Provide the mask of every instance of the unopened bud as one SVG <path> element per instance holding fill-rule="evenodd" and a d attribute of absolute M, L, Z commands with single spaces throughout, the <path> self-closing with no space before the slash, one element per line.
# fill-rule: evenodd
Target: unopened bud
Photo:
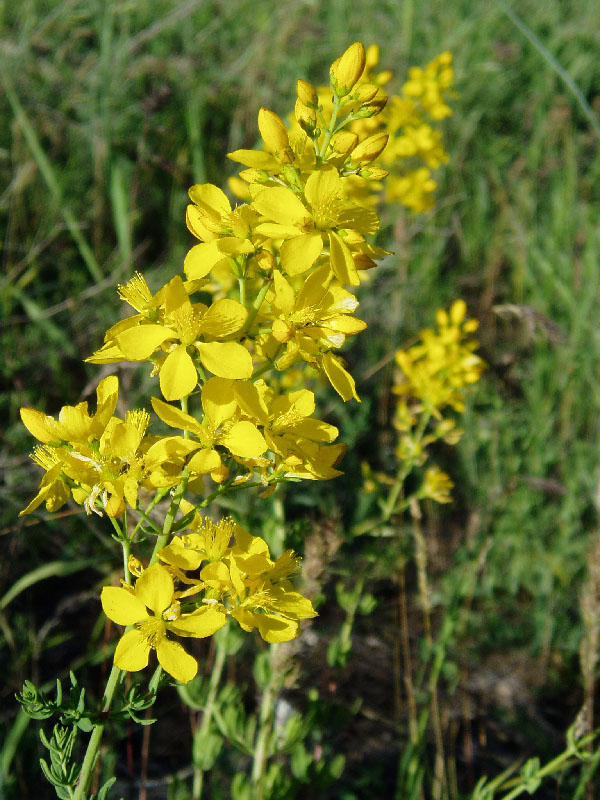
<path fill-rule="evenodd" d="M 367 167 L 359 169 L 357 174 L 361 177 L 367 179 L 367 180 L 380 181 L 386 178 L 390 173 L 386 170 L 381 168 L 375 167 Z"/>
<path fill-rule="evenodd" d="M 384 95 L 380 97 L 377 96 L 371 101 L 360 108 L 354 114 L 355 118 L 370 118 L 375 116 L 383 110 L 387 103 L 388 97 Z"/>
<path fill-rule="evenodd" d="M 380 91 L 380 87 L 374 84 L 368 83 L 359 85 L 353 95 L 361 105 L 370 102 Z"/>
<path fill-rule="evenodd" d="M 335 152 L 345 155 L 349 154 L 358 144 L 358 137 L 355 133 L 347 132 L 341 132 L 332 137 L 332 146 Z"/>
<path fill-rule="evenodd" d="M 359 253 L 353 255 L 354 265 L 357 270 L 367 270 L 372 268 L 376 266 L 376 262 L 365 254 Z"/>
<path fill-rule="evenodd" d="M 297 95 L 299 100 L 306 106 L 318 106 L 318 96 L 317 91 L 313 84 L 301 79 L 297 81 Z"/>
<path fill-rule="evenodd" d="M 290 148 L 289 140 L 287 130 L 281 118 L 271 110 L 264 108 L 260 108 L 258 116 L 258 124 L 259 130 L 267 149 L 272 152 L 279 155 L 282 160 L 288 161 L 293 160 L 293 154 Z"/>
<path fill-rule="evenodd" d="M 367 164 L 373 161 L 379 156 L 386 146 L 389 138 L 388 134 L 384 133 L 379 133 L 371 136 L 363 141 L 352 151 L 351 156 L 352 160 L 363 164 Z"/>
<path fill-rule="evenodd" d="M 296 101 L 294 114 L 298 123 L 308 136 L 313 137 L 316 126 L 316 113 L 314 109 L 310 108 L 306 105 L 298 98 Z"/>
<path fill-rule="evenodd" d="M 359 42 L 354 42 L 343 54 L 340 58 L 335 60 L 330 69 L 330 78 L 333 86 L 339 97 L 343 97 L 347 95 L 363 74 L 366 61 L 366 55 L 363 45 Z"/>

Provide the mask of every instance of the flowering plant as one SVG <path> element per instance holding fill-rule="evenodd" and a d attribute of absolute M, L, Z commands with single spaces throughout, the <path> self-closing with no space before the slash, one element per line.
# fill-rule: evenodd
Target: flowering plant
<path fill-rule="evenodd" d="M 424 118 L 440 119 L 450 112 L 443 97 L 452 82 L 451 57 L 445 53 L 423 70 L 412 71 L 401 97 L 394 97 L 386 110 L 385 73 L 373 77 L 378 51 L 356 42 L 332 63 L 328 90 L 298 80 L 294 118 L 289 130 L 279 115 L 263 107 L 257 121 L 265 149 L 234 150 L 228 157 L 244 167 L 230 187 L 244 201 L 233 207 L 225 192 L 210 183 L 190 187 L 186 226 L 197 241 L 186 255 L 182 271 L 154 292 L 139 271 L 117 291 L 134 312 L 108 329 L 102 345 L 86 361 L 106 367 L 125 361 L 147 363 L 157 382 L 150 409 L 134 409 L 118 417 L 119 379 L 113 372 L 98 383 L 94 413 L 85 402 L 62 408 L 57 419 L 30 408 L 21 409 L 22 422 L 38 441 L 32 459 L 45 471 L 37 493 L 21 514 L 31 514 L 42 504 L 52 513 L 70 501 L 109 521 L 122 552 L 122 584 L 102 588 L 101 605 L 109 621 L 125 628 L 117 643 L 100 716 L 79 714 L 70 733 L 63 714 L 48 746 L 54 761 L 43 770 L 61 798 L 87 799 L 105 723 L 126 673 L 144 671 L 154 650 L 158 663 L 146 695 L 129 704 L 130 717 L 151 705 L 165 674 L 185 685 L 199 672 L 192 641 L 214 635 L 233 619 L 244 632 L 255 631 L 270 644 L 291 641 L 301 633 L 300 621 L 317 616 L 311 601 L 292 587 L 300 561 L 290 549 L 272 556 L 269 544 L 228 517 L 215 520 L 203 514 L 213 501 L 238 491 L 256 488 L 265 500 L 283 483 L 298 479 L 326 480 L 342 474 L 338 468 L 345 451 L 335 426 L 315 417 L 315 394 L 289 377 L 299 365 L 324 378 L 344 401 L 359 400 L 355 382 L 340 352 L 347 339 L 365 330 L 366 323 L 354 315 L 360 302 L 352 291 L 387 252 L 369 240 L 380 228 L 374 201 L 390 168 L 393 180 L 387 197 L 420 212 L 430 207 L 433 185 L 428 171 L 446 159 L 438 137 Z M 425 380 L 430 398 L 440 376 L 416 352 L 403 358 L 406 380 L 398 389 L 414 399 Z M 76 728 L 91 732 L 83 764 L 69 764 Z M 456 406 L 457 386 L 428 409 L 435 417 L 444 403 Z M 253 779 L 259 785 L 264 776 L 264 757 L 256 757 Z M 398 165 L 408 159 L 424 164 L 411 171 Z M 31 712 L 31 685 L 21 700 Z M 454 329 L 451 325 L 442 338 L 450 344 Z M 410 420 L 415 406 L 405 405 L 405 417 Z M 452 309 L 452 325 L 458 324 L 459 311 Z M 112 779 L 97 794 L 104 798 Z M 259 735 L 257 751 L 265 746 Z"/>

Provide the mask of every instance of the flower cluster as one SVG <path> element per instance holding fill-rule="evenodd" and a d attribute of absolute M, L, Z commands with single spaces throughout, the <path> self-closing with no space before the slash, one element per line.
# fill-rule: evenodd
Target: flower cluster
<path fill-rule="evenodd" d="M 210 523 L 194 511 L 220 494 L 257 485 L 265 497 L 282 481 L 296 479 L 326 480 L 335 477 L 346 446 L 337 442 L 338 428 L 315 417 L 315 396 L 307 387 L 295 388 L 293 375 L 302 377 L 309 370 L 331 384 L 344 401 L 358 398 L 353 378 L 338 352 L 347 340 L 367 327 L 355 314 L 359 301 L 347 287 L 359 286 L 361 271 L 371 268 L 387 252 L 366 240 L 380 227 L 376 212 L 356 195 L 351 180 L 379 182 L 387 172 L 373 165 L 389 141 L 387 133 L 350 130 L 357 120 L 372 120 L 386 105 L 381 87 L 366 81 L 367 54 L 357 42 L 330 66 L 330 100 L 323 105 L 314 86 L 298 80 L 294 130 L 288 130 L 280 116 L 263 107 L 257 119 L 265 150 L 238 150 L 228 156 L 244 167 L 233 186 L 244 201 L 234 207 L 221 189 L 209 183 L 192 186 L 185 221 L 196 241 L 185 257 L 182 271 L 154 292 L 139 272 L 117 290 L 133 313 L 110 327 L 100 348 L 87 359 L 90 363 L 147 362 L 158 385 L 149 410 L 128 411 L 123 418 L 116 415 L 119 387 L 115 374 L 99 381 L 95 414 L 86 402 L 62 408 L 57 419 L 27 407 L 20 410 L 24 424 L 39 442 L 32 459 L 45 470 L 37 495 L 21 513 L 30 513 L 43 503 L 53 512 L 71 499 L 90 513 L 109 516 L 126 553 L 146 533 L 159 537 L 146 570 L 130 558 L 123 587 L 106 587 L 101 595 L 105 613 L 116 623 L 129 626 L 116 648 L 115 664 L 126 671 L 143 669 L 153 648 L 163 669 L 184 682 L 196 674 L 196 662 L 172 636 L 203 638 L 216 632 L 231 615 L 245 631 L 256 628 L 267 642 L 285 641 L 299 635 L 299 620 L 315 615 L 310 602 L 292 590 L 289 579 L 298 562 L 289 551 L 273 562 L 266 543 L 230 522 Z M 162 526 L 155 525 L 149 511 L 170 493 L 171 501 Z M 137 521 L 132 533 L 128 524 L 128 507 Z M 134 587 L 129 585 L 129 571 L 138 577 Z"/>
<path fill-rule="evenodd" d="M 421 466 L 427 461 L 427 446 L 440 439 L 449 444 L 457 444 L 462 434 L 453 417 L 443 414 L 449 408 L 459 413 L 464 411 L 466 394 L 471 385 L 478 381 L 485 367 L 485 362 L 473 352 L 480 346 L 471 335 L 478 327 L 478 321 L 466 318 L 466 303 L 457 299 L 448 312 L 442 309 L 436 311 L 437 330 L 427 329 L 420 332 L 420 342 L 407 350 L 399 350 L 396 354 L 396 362 L 399 368 L 393 392 L 398 396 L 394 424 L 400 435 L 396 453 L 399 459 Z M 436 466 L 431 466 L 426 469 L 420 495 L 442 503 L 450 502 L 452 483 L 449 477 Z"/>
<path fill-rule="evenodd" d="M 426 212 L 434 206 L 433 193 L 437 186 L 431 172 L 449 159 L 442 142 L 442 132 L 435 124 L 453 114 L 447 100 L 454 95 L 451 88 L 453 81 L 452 54 L 444 51 L 423 68 L 413 67 L 399 94 L 387 96 L 384 88 L 394 77 L 390 71 L 377 72 L 379 48 L 372 44 L 366 51 L 365 69 L 355 91 L 375 113 L 371 114 L 358 111 L 347 131 L 336 138 L 336 147 L 342 150 L 364 138 L 371 142 L 370 151 L 375 151 L 380 145 L 378 168 L 369 167 L 370 162 L 361 164 L 363 169 L 348 177 L 349 195 L 366 205 L 373 205 L 376 201 L 376 195 L 382 187 L 380 180 L 389 174 L 385 186 L 385 198 L 387 202 L 397 202 L 416 212 Z M 331 91 L 329 87 L 319 87 L 317 91 L 319 105 L 328 110 L 332 108 Z M 305 110 L 296 111 L 297 127 L 306 126 Z"/>
<path fill-rule="evenodd" d="M 229 519 L 222 520 L 217 524 L 196 514 L 190 533 L 174 537 L 170 544 L 158 552 L 159 561 L 144 569 L 136 559 L 130 558 L 130 571 L 138 576 L 135 586 L 105 587 L 101 594 L 102 605 L 107 617 L 118 624 L 129 627 L 118 642 L 114 658 L 116 666 L 123 670 L 139 671 L 148 665 L 150 651 L 155 649 L 160 666 L 177 680 L 188 682 L 197 674 L 198 662 L 172 637 L 205 638 L 223 627 L 231 615 L 245 631 L 257 629 L 264 640 L 270 643 L 288 641 L 299 634 L 298 620 L 317 616 L 310 601 L 291 589 L 289 577 L 298 568 L 298 560 L 291 551 L 285 551 L 275 562 L 271 559 L 268 547 L 262 538 L 253 536 Z"/>

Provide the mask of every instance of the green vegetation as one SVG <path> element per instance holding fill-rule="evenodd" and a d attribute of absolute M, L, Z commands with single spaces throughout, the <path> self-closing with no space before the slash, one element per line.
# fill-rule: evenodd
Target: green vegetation
<path fill-rule="evenodd" d="M 55 796 L 41 778 L 37 761 L 48 754 L 13 698 L 30 677 L 53 699 L 57 673 L 67 695 L 70 670 L 99 696 L 107 676 L 99 666 L 111 649 L 98 599 L 100 587 L 115 578 L 99 519 L 76 508 L 19 518 L 40 477 L 27 455 L 32 443 L 17 414 L 23 404 L 55 415 L 61 405 L 92 398 L 101 370 L 80 360 L 100 346 L 104 331 L 123 312 L 114 287 L 139 268 L 153 287 L 178 270 L 192 239 L 183 225 L 188 185 L 208 181 L 223 186 L 236 169 L 224 154 L 257 143 L 256 111 L 262 104 L 283 115 L 293 102 L 297 76 L 321 83 L 332 59 L 354 40 L 379 43 L 381 67 L 393 69 L 398 87 L 410 64 L 425 64 L 444 49 L 453 52 L 458 96 L 444 125 L 450 162 L 438 171 L 437 208 L 422 217 L 388 205 L 379 242 L 392 251 L 361 296 L 360 316 L 370 324 L 367 334 L 347 354 L 363 404 L 344 404 L 323 391 L 322 401 L 348 447 L 343 477 L 317 486 L 293 485 L 287 492 L 285 529 L 276 502 L 269 518 L 247 498 L 227 510 L 254 520 L 259 531 L 304 555 L 305 585 L 323 599 L 318 618 L 290 653 L 292 676 L 277 655 L 252 660 L 251 650 L 231 635 L 221 646 L 231 656 L 230 679 L 217 692 L 206 677 L 185 689 L 187 710 L 173 691 L 151 715 L 171 719 L 175 733 L 131 733 L 126 720 L 116 722 L 118 747 L 104 756 L 104 777 L 118 776 L 114 796 L 187 798 L 192 750 L 197 774 L 212 767 L 203 797 L 228 797 L 230 776 L 248 769 L 247 753 L 256 743 L 252 712 L 274 713 L 280 727 L 282 772 L 269 771 L 275 797 L 319 798 L 416 797 L 493 799 L 480 779 L 506 775 L 496 798 L 513 798 L 518 787 L 539 798 L 593 798 L 599 756 L 585 736 L 594 730 L 593 702 L 600 627 L 599 463 L 600 341 L 595 313 L 600 301 L 600 137 L 588 114 L 600 114 L 600 6 L 584 0 L 551 3 L 527 0 L 514 10 L 576 85 L 581 98 L 499 5 L 452 0 L 427 2 L 208 0 L 101 2 L 27 0 L 0 8 L 0 231 L 3 265 L 0 279 L 1 472 L 0 661 L 5 667 L 0 697 L 0 798 Z M 427 592 L 409 524 L 391 519 L 372 536 L 353 535 L 373 503 L 362 487 L 364 461 L 375 471 L 391 469 L 395 439 L 391 385 L 393 352 L 407 345 L 459 296 L 480 321 L 481 355 L 489 365 L 460 421 L 466 431 L 456 448 L 436 444 L 436 459 L 455 483 L 453 505 L 425 505 L 421 527 L 427 551 Z M 119 376 L 132 408 L 150 384 L 146 369 L 131 365 Z M 198 722 L 212 691 L 219 736 Z M 190 723 L 197 733 L 183 755 L 168 739 L 190 739 Z M 423 598 L 430 604 L 431 641 L 423 622 Z M 274 685 L 285 687 L 278 707 L 269 693 Z M 420 727 L 411 739 L 408 722 L 414 710 Z M 265 689 L 260 708 L 253 680 Z M 240 778 L 233 797 L 247 798 Z M 151 718 L 139 697 L 136 713 Z"/>

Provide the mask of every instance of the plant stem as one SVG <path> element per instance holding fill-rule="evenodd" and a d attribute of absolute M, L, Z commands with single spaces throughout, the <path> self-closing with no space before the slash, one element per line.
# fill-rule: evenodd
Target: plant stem
<path fill-rule="evenodd" d="M 81 770 L 78 785 L 74 795 L 74 800 L 84 800 L 96 759 L 104 728 L 104 722 L 94 726 L 92 733 L 89 740 Z M 103 705 L 102 709 L 103 713 L 108 712 L 110 707 L 121 672 L 117 667 L 113 665 L 106 686 L 103 697 Z"/>
<path fill-rule="evenodd" d="M 215 657 L 211 673 L 208 692 L 203 712 L 201 724 L 194 733 L 194 745 L 199 741 L 205 739 L 209 732 L 215 705 L 216 694 L 225 662 L 226 652 L 226 648 L 217 642 Z M 200 800 L 202 794 L 204 771 L 202 767 L 194 763 L 194 767 L 192 795 L 193 800 Z"/>
<path fill-rule="evenodd" d="M 162 532 L 157 538 L 150 561 L 150 566 L 157 561 L 159 550 L 166 546 L 173 524 L 187 485 L 190 475 L 189 471 L 185 468 L 182 473 L 180 481 L 176 488 L 169 508 L 164 521 Z"/>
<path fill-rule="evenodd" d="M 276 668 L 275 661 L 277 657 L 278 645 L 274 643 L 271 647 L 270 657 L 271 675 L 268 685 L 264 689 L 262 693 L 259 715 L 259 728 L 253 757 L 252 776 L 252 781 L 254 789 L 254 800 L 263 800 L 264 780 L 268 756 L 268 741 L 272 732 L 275 702 L 279 688 L 279 672 Z"/>

